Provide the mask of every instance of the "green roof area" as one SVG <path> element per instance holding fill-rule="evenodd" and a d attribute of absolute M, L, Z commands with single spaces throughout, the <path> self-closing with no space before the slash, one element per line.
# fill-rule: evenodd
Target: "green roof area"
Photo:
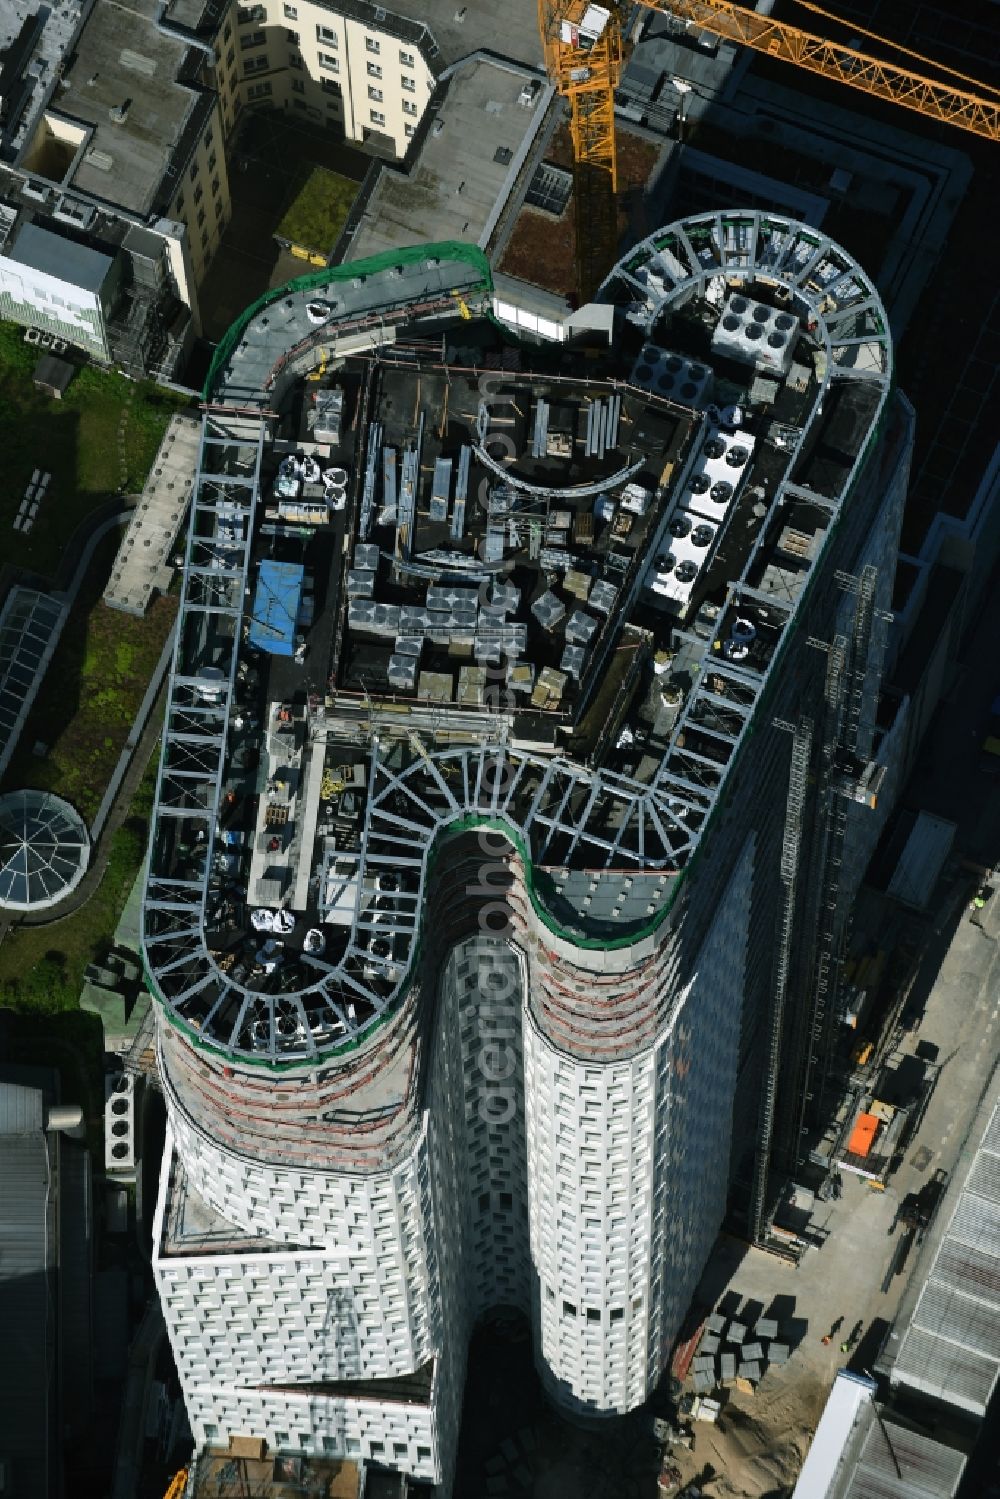
<path fill-rule="evenodd" d="M 292 245 L 324 256 L 328 255 L 339 235 L 358 190 L 358 183 L 322 167 L 314 166 L 300 174 L 293 196 L 275 231 L 275 237 Z"/>

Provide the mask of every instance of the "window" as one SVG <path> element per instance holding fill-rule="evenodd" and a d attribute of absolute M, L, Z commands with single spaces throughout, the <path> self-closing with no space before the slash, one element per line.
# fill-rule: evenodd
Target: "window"
<path fill-rule="evenodd" d="M 209 232 L 206 228 L 201 235 L 201 243 L 203 250 L 207 248 L 209 241 Z"/>
<path fill-rule="evenodd" d="M 198 173 L 198 165 L 196 161 L 191 164 L 189 172 L 189 179 L 192 183 L 196 180 Z"/>
<path fill-rule="evenodd" d="M 264 45 L 265 41 L 265 35 L 263 31 L 256 31 L 254 32 L 245 34 L 241 39 L 241 49 L 246 50 Z"/>
<path fill-rule="evenodd" d="M 204 225 L 206 217 L 206 212 L 204 206 L 198 209 L 197 222 L 197 226 L 201 227 Z"/>
<path fill-rule="evenodd" d="M 298 46 L 300 39 L 300 35 L 298 31 L 291 29 L 286 29 L 286 39 L 290 45 Z"/>
<path fill-rule="evenodd" d="M 321 82 L 322 91 L 328 94 L 333 94 L 339 96 L 341 91 L 339 82 L 333 79 L 323 78 Z"/>
<path fill-rule="evenodd" d="M 212 181 L 211 186 L 212 197 L 218 197 L 220 190 L 220 179 L 217 175 Z"/>
<path fill-rule="evenodd" d="M 370 110 L 370 120 L 372 124 L 381 127 L 385 125 L 385 114 L 375 110 Z"/>
<path fill-rule="evenodd" d="M 370 86 L 368 88 L 368 95 L 369 99 L 375 102 L 383 102 L 383 90 Z"/>
<path fill-rule="evenodd" d="M 239 25 L 251 24 L 266 21 L 267 17 L 266 6 L 259 4 L 249 7 L 239 7 L 237 16 Z"/>
<path fill-rule="evenodd" d="M 365 37 L 366 50 L 374 54 L 380 54 L 380 42 L 371 37 L 367 36 Z"/>
<path fill-rule="evenodd" d="M 250 86 L 248 90 L 248 101 L 253 101 L 270 96 L 272 92 L 272 86 L 269 79 L 264 82 Z"/>
<path fill-rule="evenodd" d="M 210 126 L 203 137 L 203 146 L 207 151 L 211 148 L 213 141 L 213 132 Z"/>
<path fill-rule="evenodd" d="M 562 1307 L 563 1316 L 571 1316 L 575 1317 L 577 1313 L 576 1305 L 567 1300 L 563 1300 Z"/>
<path fill-rule="evenodd" d="M 295 108 L 301 110 L 305 110 L 307 107 L 304 100 L 297 97 L 292 101 Z"/>
<path fill-rule="evenodd" d="M 317 42 L 318 41 L 335 48 L 339 45 L 337 33 L 333 29 L 317 24 L 316 29 Z"/>
<path fill-rule="evenodd" d="M 224 206 L 220 198 L 215 205 L 216 216 L 221 226 L 224 219 Z"/>
<path fill-rule="evenodd" d="M 235 44 L 229 47 L 225 60 L 227 68 L 231 69 L 234 62 L 236 53 L 235 48 Z"/>
<path fill-rule="evenodd" d="M 322 52 L 318 52 L 318 62 L 321 69 L 335 73 L 339 72 L 339 61 L 335 56 Z"/>
<path fill-rule="evenodd" d="M 369 63 L 367 65 L 367 73 L 369 77 L 380 79 L 382 78 L 382 69 L 380 65 Z"/>
<path fill-rule="evenodd" d="M 621 1322 L 624 1317 L 624 1312 L 623 1308 L 613 1308 L 610 1312 L 610 1321 L 613 1323 Z"/>
<path fill-rule="evenodd" d="M 406 51 L 400 50 L 399 55 L 400 66 L 412 68 L 415 64 L 414 54 Z"/>
<path fill-rule="evenodd" d="M 203 185 L 199 182 L 196 187 L 194 193 L 194 202 L 197 206 L 201 201 L 203 196 Z"/>
<path fill-rule="evenodd" d="M 418 112 L 416 104 L 408 100 L 404 100 L 402 106 L 404 114 L 412 116 L 416 116 Z"/>
<path fill-rule="evenodd" d="M 296 6 L 286 3 L 283 6 L 283 17 L 290 20 L 297 20 L 298 14 Z"/>
<path fill-rule="evenodd" d="M 230 41 L 232 36 L 232 28 L 231 21 L 227 21 L 223 33 L 223 38 L 224 42 Z"/>
<path fill-rule="evenodd" d="M 404 92 L 415 92 L 415 81 L 412 77 L 405 75 L 401 75 L 401 85 Z"/>
<path fill-rule="evenodd" d="M 180 218 L 184 216 L 185 204 L 183 194 L 179 194 L 175 203 L 174 210 L 174 216 Z"/>
<path fill-rule="evenodd" d="M 288 64 L 290 68 L 297 70 L 302 70 L 304 66 L 303 59 L 299 53 L 288 53 Z"/>
<path fill-rule="evenodd" d="M 305 94 L 305 84 L 303 80 L 296 78 L 291 81 L 292 93 Z"/>
<path fill-rule="evenodd" d="M 214 171 L 217 164 L 217 155 L 214 151 L 210 153 L 207 166 L 210 173 Z"/>
<path fill-rule="evenodd" d="M 404 124 L 404 133 L 407 138 L 412 138 L 415 134 L 415 127 L 407 123 L 408 124 Z"/>
<path fill-rule="evenodd" d="M 269 66 L 268 58 L 266 54 L 262 54 L 255 57 L 245 60 L 244 69 L 246 75 L 250 75 L 256 72 L 260 72 L 267 71 Z"/>

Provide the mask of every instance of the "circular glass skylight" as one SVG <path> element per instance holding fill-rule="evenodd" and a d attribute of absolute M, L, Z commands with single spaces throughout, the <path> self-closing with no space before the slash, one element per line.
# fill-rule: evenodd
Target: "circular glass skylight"
<path fill-rule="evenodd" d="M 0 796 L 0 907 L 23 911 L 43 909 L 60 901 L 79 883 L 89 863 L 90 843 L 86 825 L 73 807 L 55 794 L 36 790 L 19 790 Z"/>

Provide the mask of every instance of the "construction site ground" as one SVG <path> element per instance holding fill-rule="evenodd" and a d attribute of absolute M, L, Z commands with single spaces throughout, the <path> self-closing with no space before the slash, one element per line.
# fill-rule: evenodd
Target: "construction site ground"
<path fill-rule="evenodd" d="M 678 1449 L 673 1459 L 687 1481 L 712 1464 L 719 1476 L 705 1490 L 714 1499 L 760 1499 L 790 1489 L 839 1368 L 871 1369 L 911 1276 L 924 1274 L 952 1210 L 947 1198 L 927 1233 L 883 1292 L 883 1284 L 903 1228 L 888 1234 L 899 1203 L 942 1170 L 952 1179 L 967 1169 L 970 1126 L 995 1074 L 1000 1032 L 1000 885 L 982 912 L 970 912 L 968 901 L 977 884 L 976 868 L 991 868 L 1000 860 L 1000 802 L 995 781 L 978 769 L 980 728 L 994 685 L 993 679 L 974 669 L 956 673 L 951 692 L 933 724 L 901 803 L 953 819 L 958 827 L 952 864 L 926 914 L 922 959 L 904 1011 L 899 1051 L 912 1054 L 921 1042 L 936 1048 L 940 1074 L 917 1129 L 884 1192 L 845 1171 L 841 1199 L 816 1203 L 809 1230 L 822 1244 L 807 1251 L 797 1267 L 728 1237 L 719 1241 L 699 1288 L 698 1302 L 712 1308 L 727 1294 L 778 1318 L 793 1347 L 787 1364 L 767 1369 L 754 1396 L 726 1389 L 720 1426 L 695 1421 L 693 1450 Z M 994 588 L 974 633 L 979 640 L 1000 629 L 1000 590 Z M 840 1343 L 860 1320 L 862 1339 L 849 1356 L 840 1353 Z M 828 1345 L 821 1342 L 838 1318 L 844 1319 Z"/>

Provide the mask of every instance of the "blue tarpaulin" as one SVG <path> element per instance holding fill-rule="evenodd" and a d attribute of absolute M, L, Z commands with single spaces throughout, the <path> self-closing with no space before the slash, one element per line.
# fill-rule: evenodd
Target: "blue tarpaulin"
<path fill-rule="evenodd" d="M 249 634 L 250 645 L 269 654 L 288 656 L 294 653 L 296 626 L 304 578 L 304 568 L 297 564 L 263 561 L 260 566 Z"/>

